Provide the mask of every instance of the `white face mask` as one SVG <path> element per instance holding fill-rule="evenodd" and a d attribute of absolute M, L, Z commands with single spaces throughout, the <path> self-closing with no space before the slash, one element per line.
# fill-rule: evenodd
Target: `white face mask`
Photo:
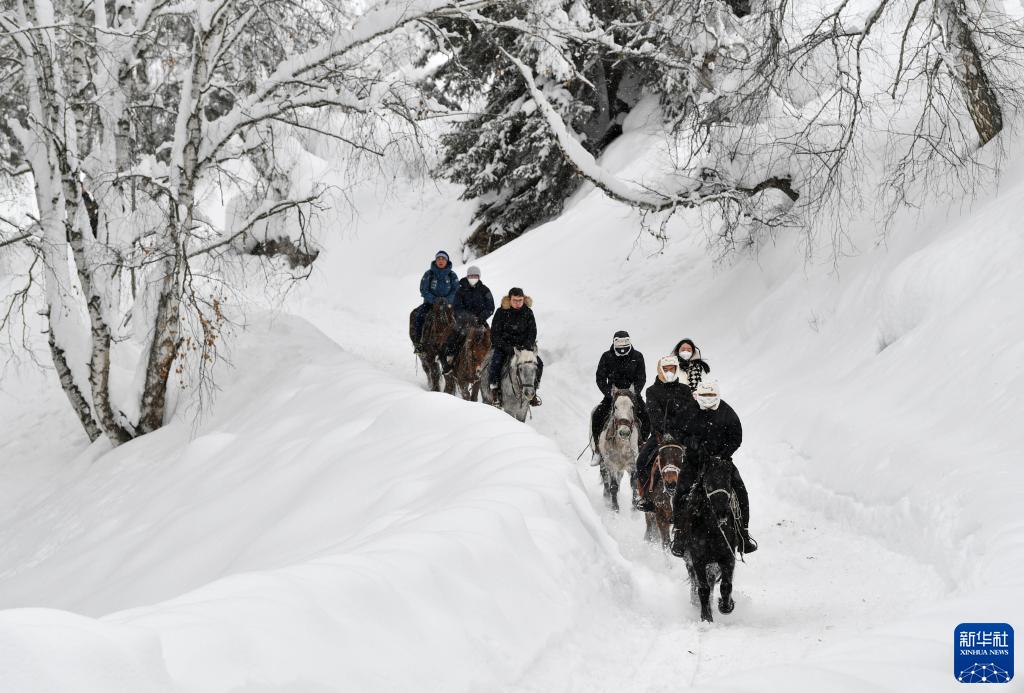
<path fill-rule="evenodd" d="M 468 281 L 471 286 L 475 286 L 479 281 L 479 277 L 467 277 Z"/>
<path fill-rule="evenodd" d="M 719 406 L 720 400 L 719 395 L 709 394 L 711 395 L 695 395 L 695 398 L 702 409 L 706 410 L 711 409 L 715 409 Z"/>
<path fill-rule="evenodd" d="M 672 371 L 664 370 L 663 373 L 663 378 L 665 382 L 675 382 L 678 377 L 677 371 Z"/>
<path fill-rule="evenodd" d="M 692 355 L 692 351 L 686 351 L 680 350 L 678 353 L 680 359 L 685 360 L 691 359 Z"/>

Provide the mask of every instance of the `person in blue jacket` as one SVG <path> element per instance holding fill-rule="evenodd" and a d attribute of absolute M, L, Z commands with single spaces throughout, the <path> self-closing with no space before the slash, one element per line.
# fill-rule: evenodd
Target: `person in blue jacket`
<path fill-rule="evenodd" d="M 431 266 L 424 274 L 420 282 L 420 293 L 424 302 L 415 310 L 413 339 L 414 345 L 414 351 L 418 354 L 422 353 L 420 342 L 422 335 L 425 319 L 432 305 L 440 301 L 453 302 L 459 286 L 459 279 L 455 272 L 450 268 L 450 257 L 446 251 L 440 250 L 436 254 Z"/>

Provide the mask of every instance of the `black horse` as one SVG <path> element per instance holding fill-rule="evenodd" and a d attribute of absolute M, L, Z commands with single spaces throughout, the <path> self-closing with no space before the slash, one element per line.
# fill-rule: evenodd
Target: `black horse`
<path fill-rule="evenodd" d="M 727 460 L 702 454 L 697 459 L 697 479 L 690 487 L 678 486 L 674 498 L 674 523 L 676 532 L 681 533 L 673 547 L 673 553 L 679 554 L 679 547 L 686 564 L 691 584 L 691 598 L 695 590 L 701 607 L 701 620 L 709 622 L 713 621 L 710 605 L 710 596 L 716 581 L 721 580 L 718 608 L 722 614 L 730 614 L 736 606 L 731 596 L 736 550 L 741 547 L 738 503 L 732 489 L 732 464 Z"/>

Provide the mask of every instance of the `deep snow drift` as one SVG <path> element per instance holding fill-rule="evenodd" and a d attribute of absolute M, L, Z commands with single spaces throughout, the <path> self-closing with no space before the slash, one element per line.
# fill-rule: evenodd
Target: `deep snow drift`
<path fill-rule="evenodd" d="M 355 196 L 358 216 L 340 215 L 316 273 L 284 309 L 308 319 L 257 314 L 222 372 L 223 391 L 196 429 L 187 411 L 169 428 L 108 453 L 102 444 L 88 449 L 54 382 L 26 373 L 3 380 L 0 519 L 0 678 L 11 691 L 676 690 L 693 685 L 721 690 L 952 690 L 952 630 L 959 621 L 1022 621 L 1024 526 L 1014 510 L 1024 473 L 1013 461 L 1023 444 L 1024 323 L 1016 313 L 1024 285 L 1024 242 L 1014 225 L 1024 209 L 1024 171 L 1008 169 L 999 192 L 968 210 L 933 209 L 900 223 L 882 246 L 871 224 L 852 221 L 849 235 L 861 252 L 837 262 L 805 262 L 799 240 L 781 237 L 758 253 L 715 266 L 691 218 L 672 221 L 668 246 L 641 232 L 634 214 L 585 188 L 559 218 L 476 263 L 497 295 L 518 284 L 534 297 L 545 369 L 544 405 L 525 426 L 484 406 L 424 392 L 405 334 L 419 276 L 439 247 L 454 252 L 468 230 L 469 211 L 451 187 L 405 187 L 386 196 L 369 184 Z M 684 335 L 696 340 L 744 422 L 745 440 L 737 459 L 752 493 L 753 532 L 763 548 L 736 571 L 737 610 L 710 626 L 698 626 L 677 561 L 640 541 L 642 522 L 627 512 L 616 518 L 601 509 L 595 469 L 572 461 L 586 442 L 588 411 L 599 399 L 592 372 L 613 331 L 628 328 L 653 373 L 654 361 Z M 640 110 L 600 163 L 621 176 L 637 176 L 648 168 L 658 144 L 643 133 Z"/>

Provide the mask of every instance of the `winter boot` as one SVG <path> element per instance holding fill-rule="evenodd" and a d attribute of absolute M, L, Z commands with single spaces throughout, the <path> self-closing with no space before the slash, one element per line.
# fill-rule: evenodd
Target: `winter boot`
<path fill-rule="evenodd" d="M 540 397 L 535 393 L 533 397 L 530 402 L 530 406 L 537 407 L 542 406 L 542 401 Z"/>
<path fill-rule="evenodd" d="M 490 384 L 490 391 L 493 407 L 501 408 L 502 404 L 501 391 L 497 384 Z"/>
<path fill-rule="evenodd" d="M 594 467 L 600 466 L 602 461 L 602 457 L 600 453 L 595 449 L 592 454 L 590 465 Z"/>
<path fill-rule="evenodd" d="M 677 530 L 673 533 L 673 540 L 670 548 L 672 555 L 681 558 L 683 558 L 685 554 L 686 548 L 684 541 L 683 533 Z"/>
<path fill-rule="evenodd" d="M 743 527 L 740 532 L 743 545 L 743 554 L 749 554 L 755 552 L 758 547 L 757 543 L 749 534 L 748 528 Z"/>
<path fill-rule="evenodd" d="M 441 365 L 441 371 L 443 375 L 448 375 L 452 373 L 453 367 L 449 359 L 446 355 L 442 355 L 440 359 Z"/>

